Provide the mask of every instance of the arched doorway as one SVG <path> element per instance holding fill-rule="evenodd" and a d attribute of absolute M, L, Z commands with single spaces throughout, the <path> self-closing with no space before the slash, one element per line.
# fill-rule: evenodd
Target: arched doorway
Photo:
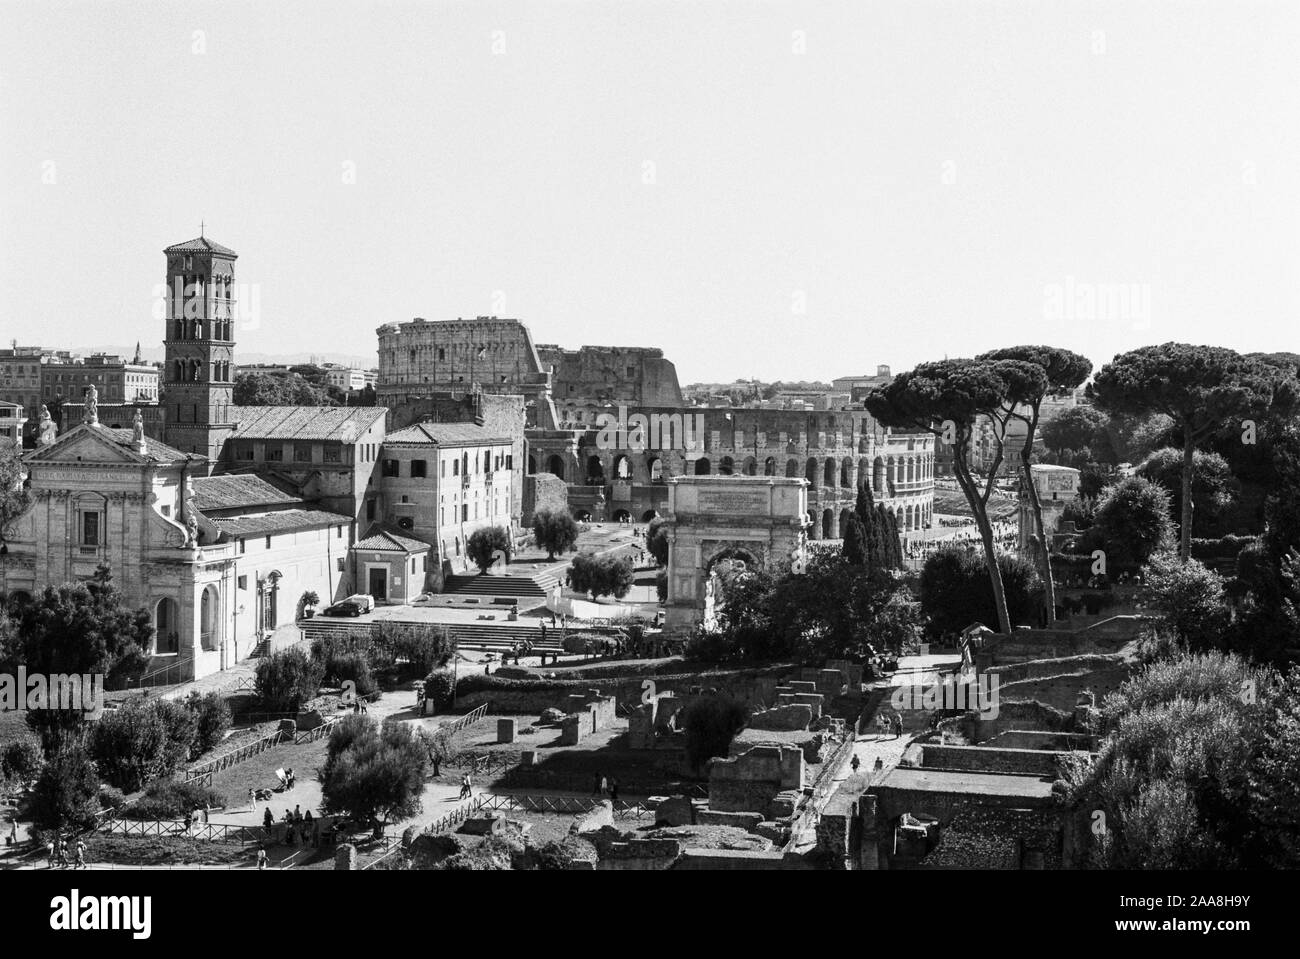
<path fill-rule="evenodd" d="M 563 458 L 557 454 L 552 454 L 547 461 L 547 471 L 561 479 L 565 479 L 565 466 Z"/>
<path fill-rule="evenodd" d="M 835 487 L 837 484 L 837 466 L 835 458 L 828 458 L 825 462 L 823 473 L 823 485 L 826 487 Z"/>
<path fill-rule="evenodd" d="M 817 486 L 818 470 L 816 458 L 809 458 L 806 463 L 805 470 L 805 478 L 811 486 Z"/>
<path fill-rule="evenodd" d="M 154 621 L 155 631 L 154 654 L 173 654 L 179 651 L 179 606 L 173 598 L 164 598 L 158 602 L 155 608 Z"/>
<path fill-rule="evenodd" d="M 776 461 L 774 457 L 767 457 L 764 463 L 764 476 L 776 476 Z"/>
<path fill-rule="evenodd" d="M 789 459 L 786 465 L 785 476 L 788 478 L 797 478 L 799 475 L 799 465 L 796 459 Z"/>
<path fill-rule="evenodd" d="M 694 468 L 694 475 L 710 475 L 711 471 L 711 465 L 710 460 L 706 457 L 701 457 L 695 461 Z"/>
<path fill-rule="evenodd" d="M 753 457 L 747 457 L 743 463 L 742 470 L 744 475 L 751 476 L 756 475 L 757 469 L 756 459 Z"/>
<path fill-rule="evenodd" d="M 823 509 L 822 520 L 822 539 L 831 539 L 835 538 L 834 523 L 834 512 L 829 508 Z"/>
<path fill-rule="evenodd" d="M 586 464 L 586 481 L 588 485 L 603 485 L 605 482 L 605 477 L 604 468 L 599 456 L 592 455 L 588 457 Z"/>
<path fill-rule="evenodd" d="M 622 524 L 631 523 L 631 513 L 623 508 L 614 512 L 613 517 L 614 522 Z"/>
<path fill-rule="evenodd" d="M 720 460 L 719 469 L 719 475 L 729 476 L 734 474 L 734 460 L 729 456 L 725 456 Z"/>
<path fill-rule="evenodd" d="M 885 464 L 883 458 L 877 456 L 874 461 L 872 467 L 871 480 L 873 493 L 879 495 L 883 490 L 885 478 Z"/>
<path fill-rule="evenodd" d="M 648 470 L 651 483 L 661 483 L 664 481 L 662 461 L 657 457 L 652 457 L 649 461 L 648 466 Z"/>
<path fill-rule="evenodd" d="M 200 625 L 200 640 L 202 650 L 212 651 L 218 648 L 220 622 L 219 615 L 219 593 L 215 584 L 210 584 L 204 588 L 201 596 Z"/>
<path fill-rule="evenodd" d="M 653 509 L 649 509 L 642 514 L 641 518 L 641 522 L 648 523 L 657 518 L 659 514 Z"/>
<path fill-rule="evenodd" d="M 576 509 L 574 512 L 574 519 L 579 522 L 589 522 L 591 518 L 591 512 L 585 509 Z"/>

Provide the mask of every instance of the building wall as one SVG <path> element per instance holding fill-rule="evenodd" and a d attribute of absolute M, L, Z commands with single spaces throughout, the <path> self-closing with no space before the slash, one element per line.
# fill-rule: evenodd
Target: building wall
<path fill-rule="evenodd" d="M 636 406 L 682 406 L 684 402 L 674 364 L 664 357 L 662 350 L 654 348 L 584 346 L 577 350 L 566 350 L 550 344 L 537 347 L 543 366 L 552 373 L 552 391 L 561 427 L 572 427 L 574 417 L 584 406 L 623 403 Z"/>

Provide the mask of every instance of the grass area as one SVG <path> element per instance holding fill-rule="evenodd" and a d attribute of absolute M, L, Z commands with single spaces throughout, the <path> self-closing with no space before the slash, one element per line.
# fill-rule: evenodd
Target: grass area
<path fill-rule="evenodd" d="M 104 862 L 131 865 L 196 864 L 235 864 L 252 861 L 256 854 L 256 847 L 229 842 L 208 841 L 169 836 L 131 837 L 116 835 L 93 834 L 88 837 L 86 858 L 89 863 Z"/>
<path fill-rule="evenodd" d="M 315 779 L 317 769 L 325 760 L 328 738 L 323 738 L 298 745 L 288 744 L 269 749 L 216 774 L 213 779 L 212 789 L 225 797 L 228 805 L 239 807 L 246 805 L 248 789 L 273 788 L 279 784 L 274 772 L 278 768 L 293 768 L 299 782 Z"/>
<path fill-rule="evenodd" d="M 936 489 L 934 492 L 933 513 L 960 516 L 972 516 L 971 510 L 963 493 L 958 490 L 946 490 Z M 1014 518 L 1018 511 L 1018 504 L 1016 500 L 999 497 L 991 497 L 987 506 L 988 514 L 991 521 L 998 521 Z"/>

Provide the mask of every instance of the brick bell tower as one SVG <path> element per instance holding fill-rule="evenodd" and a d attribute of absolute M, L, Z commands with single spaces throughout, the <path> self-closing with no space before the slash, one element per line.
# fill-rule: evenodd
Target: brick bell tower
<path fill-rule="evenodd" d="M 202 237 L 165 248 L 167 267 L 167 313 L 164 340 L 166 358 L 162 376 L 165 431 L 165 442 L 182 452 L 207 456 L 209 471 L 217 465 L 224 443 L 233 431 L 234 278 L 235 251 Z"/>

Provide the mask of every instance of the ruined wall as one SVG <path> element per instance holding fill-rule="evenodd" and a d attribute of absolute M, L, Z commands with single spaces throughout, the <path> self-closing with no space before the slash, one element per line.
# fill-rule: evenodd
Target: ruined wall
<path fill-rule="evenodd" d="M 662 350 L 655 348 L 584 346 L 577 350 L 565 350 L 556 345 L 547 344 L 536 347 L 543 369 L 552 370 L 553 394 L 564 422 L 563 411 L 576 405 L 626 404 L 680 406 L 684 403 L 674 364 L 663 356 Z"/>
<path fill-rule="evenodd" d="M 528 529 L 536 512 L 545 511 L 560 513 L 569 511 L 568 488 L 564 481 L 549 473 L 537 473 L 524 476 L 522 483 L 521 517 L 520 522 L 523 527 Z"/>
<path fill-rule="evenodd" d="M 1043 810 L 999 809 L 970 805 L 961 809 L 944 828 L 938 846 L 919 863 L 920 868 L 1001 870 L 1062 868 L 1062 822 L 1059 813 Z"/>
<path fill-rule="evenodd" d="M 922 766 L 930 768 L 954 769 L 959 770 L 1024 774 L 1055 778 L 1058 774 L 1061 759 L 1067 754 L 1040 750 L 1005 748 L 996 748 L 981 746 L 956 746 L 927 743 L 922 746 Z"/>

